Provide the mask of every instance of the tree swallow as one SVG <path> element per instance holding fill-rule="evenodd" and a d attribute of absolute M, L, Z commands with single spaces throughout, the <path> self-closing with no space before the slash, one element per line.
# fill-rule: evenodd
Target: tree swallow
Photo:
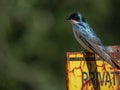
<path fill-rule="evenodd" d="M 74 35 L 76 39 L 84 48 L 90 52 L 98 54 L 99 56 L 113 67 L 119 69 L 120 69 L 120 63 L 118 63 L 116 59 L 114 59 L 110 53 L 105 47 L 102 43 L 100 39 L 98 37 L 93 30 L 85 20 L 83 16 L 79 13 L 74 13 L 70 15 L 67 20 L 69 20 L 72 25 Z"/>

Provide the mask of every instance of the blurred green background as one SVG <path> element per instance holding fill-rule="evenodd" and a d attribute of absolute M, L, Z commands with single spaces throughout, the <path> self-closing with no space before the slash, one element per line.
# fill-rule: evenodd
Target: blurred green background
<path fill-rule="evenodd" d="M 120 0 L 0 0 L 0 90 L 66 90 L 66 78 L 65 80 L 66 74 L 65 70 L 66 64 L 66 51 L 79 51 L 83 50 L 83 49 L 74 38 L 71 25 L 66 19 L 71 13 L 80 11 L 83 14 L 87 21 L 101 39 L 105 45 L 120 45 L 120 14 L 119 10 L 120 6 Z"/>

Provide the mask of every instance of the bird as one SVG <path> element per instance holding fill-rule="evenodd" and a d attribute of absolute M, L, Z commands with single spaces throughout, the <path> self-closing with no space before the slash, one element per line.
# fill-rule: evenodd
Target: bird
<path fill-rule="evenodd" d="M 97 35 L 86 21 L 85 19 L 80 12 L 74 12 L 76 13 L 72 13 L 67 19 L 72 25 L 73 32 L 76 39 L 81 45 L 83 47 L 88 51 L 92 53 L 95 53 L 100 56 L 100 58 L 107 62 L 108 63 L 113 67 L 117 69 L 120 69 L 120 63 L 114 58 L 113 57 L 103 44 L 99 37 Z"/>

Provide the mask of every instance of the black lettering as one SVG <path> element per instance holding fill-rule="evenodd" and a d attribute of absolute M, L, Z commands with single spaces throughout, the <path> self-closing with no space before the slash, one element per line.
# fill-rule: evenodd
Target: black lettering
<path fill-rule="evenodd" d="M 117 72 L 118 76 L 118 85 L 120 85 L 120 72 Z"/>
<path fill-rule="evenodd" d="M 113 81 L 113 85 L 115 85 L 115 76 L 116 72 L 111 72 L 112 75 L 113 73 L 113 79 L 112 77 Z"/>
<path fill-rule="evenodd" d="M 95 72 L 89 72 L 89 76 L 91 80 L 91 82 L 92 82 L 95 87 L 96 85 L 96 81 L 95 76 Z M 89 85 L 91 85 L 90 82 Z"/>
<path fill-rule="evenodd" d="M 88 75 L 87 72 L 82 72 L 82 84 L 84 84 L 84 82 L 88 79 Z"/>
<path fill-rule="evenodd" d="M 107 83 L 111 83 L 109 84 L 112 85 L 112 82 L 111 81 L 109 72 L 106 72 L 106 80 L 105 85 L 107 85 Z"/>
<path fill-rule="evenodd" d="M 101 75 L 100 71 L 98 74 L 100 78 L 100 84 L 103 85 L 104 83 L 104 81 L 105 73 L 104 73 Z"/>

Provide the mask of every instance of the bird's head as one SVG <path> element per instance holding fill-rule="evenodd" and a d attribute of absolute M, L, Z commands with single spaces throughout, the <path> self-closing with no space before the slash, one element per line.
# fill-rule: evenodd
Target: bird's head
<path fill-rule="evenodd" d="M 79 23 L 82 22 L 86 22 L 84 18 L 81 14 L 77 12 L 78 13 L 73 13 L 66 19 L 68 20 L 73 24 Z"/>

